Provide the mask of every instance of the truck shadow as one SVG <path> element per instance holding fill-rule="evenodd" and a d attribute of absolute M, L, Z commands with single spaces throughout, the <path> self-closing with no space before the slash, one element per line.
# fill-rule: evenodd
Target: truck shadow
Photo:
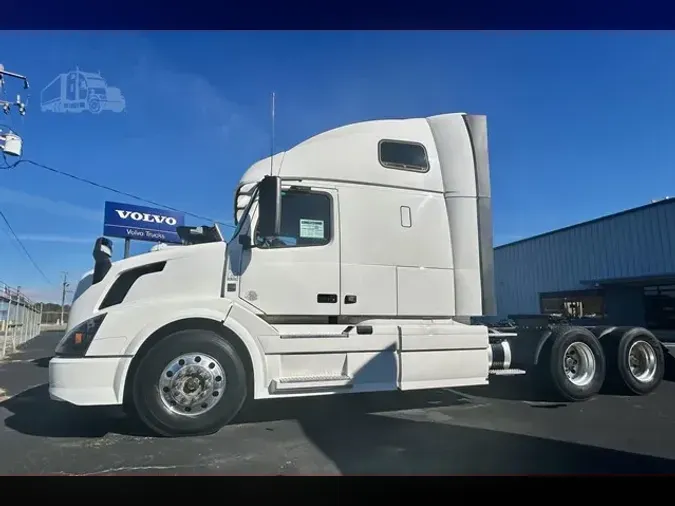
<path fill-rule="evenodd" d="M 110 433 L 140 437 L 150 437 L 154 435 L 134 420 L 126 416 L 116 407 L 92 407 L 82 408 L 50 400 L 48 392 L 48 385 L 44 384 L 27 390 L 1 403 L 0 407 L 12 413 L 5 421 L 5 426 L 20 433 L 40 437 L 91 438 L 102 437 Z M 419 392 L 392 392 L 304 398 L 276 399 L 261 401 L 250 401 L 231 424 L 253 424 L 264 422 L 321 418 L 345 415 L 350 416 L 393 411 L 409 410 L 474 404 L 472 400 L 449 390 L 431 390 Z"/>
<path fill-rule="evenodd" d="M 466 395 L 495 399 L 532 402 L 553 403 L 560 404 L 560 399 L 536 380 L 532 375 L 524 374 L 525 375 L 505 376 L 490 375 L 489 385 L 470 387 L 464 387 L 455 389 L 460 393 Z"/>
<path fill-rule="evenodd" d="M 478 398 L 469 398 L 457 390 L 439 389 L 409 392 L 384 392 L 302 398 L 271 399 L 260 401 L 249 401 L 231 424 L 251 424 L 289 420 L 339 419 L 345 416 L 353 416 L 456 406 L 476 406 L 486 403 Z M 29 389 L 1 403 L 0 407 L 7 409 L 11 414 L 5 421 L 6 427 L 20 433 L 40 437 L 91 438 L 102 437 L 110 433 L 140 437 L 150 437 L 155 436 L 136 421 L 126 416 L 116 407 L 92 407 L 82 408 L 54 401 L 49 398 L 47 383 Z"/>
<path fill-rule="evenodd" d="M 402 392 L 398 391 L 300 398 L 271 399 L 260 401 L 248 401 L 232 424 L 251 424 L 276 421 L 324 419 L 326 414 L 331 413 L 339 419 L 346 413 L 350 416 L 457 406 L 478 406 L 492 399 L 534 402 L 533 408 L 562 408 L 568 404 L 559 402 L 545 391 L 531 377 L 523 376 L 492 376 L 490 385 L 483 386 Z M 96 438 L 111 433 L 134 436 L 149 437 L 154 435 L 134 420 L 124 415 L 119 407 L 93 407 L 81 408 L 49 399 L 47 383 L 27 390 L 1 403 L 0 407 L 7 409 L 12 414 L 4 421 L 7 427 L 20 433 L 43 437 Z M 50 358 L 43 358 L 32 361 L 39 367 L 46 367 Z"/>
<path fill-rule="evenodd" d="M 345 415 L 359 415 L 410 410 L 419 410 L 437 407 L 445 407 L 475 404 L 472 400 L 456 392 L 446 389 L 413 392 L 385 392 L 303 398 L 272 399 L 261 401 L 250 401 L 232 423 L 241 424 L 288 420 L 311 420 L 317 417 L 321 419 L 332 416 L 341 417 Z"/>
<path fill-rule="evenodd" d="M 301 419 L 300 424 L 306 437 L 331 460 L 342 474 L 387 474 L 416 475 L 461 474 L 468 475 L 597 474 L 635 473 L 646 474 L 662 474 L 675 472 L 675 461 L 666 459 L 580 444 L 492 430 L 419 420 L 414 420 L 384 415 L 362 414 L 329 422 L 316 418 L 311 420 Z"/>
<path fill-rule="evenodd" d="M 36 366 L 40 368 L 48 368 L 52 357 L 48 356 L 49 357 L 44 357 L 38 358 L 31 360 L 31 363 Z"/>
<path fill-rule="evenodd" d="M 675 472 L 675 461 L 621 451 L 482 428 L 461 426 L 451 416 L 438 411 L 431 415 L 423 408 L 465 405 L 469 409 L 477 403 L 447 389 L 410 394 L 365 394 L 337 397 L 274 400 L 254 403 L 230 426 L 209 437 L 165 440 L 166 450 L 180 455 L 180 467 L 189 468 L 192 462 L 198 463 L 206 440 L 214 455 L 230 453 L 230 437 L 244 437 L 264 440 L 264 447 L 292 443 L 301 447 L 285 458 L 295 463 L 277 474 L 304 474 L 317 458 L 311 452 L 320 452 L 329 463 L 316 466 L 319 473 L 424 475 L 435 474 L 493 474 L 635 473 L 646 474 Z M 35 436 L 46 437 L 99 438 L 109 433 L 137 436 L 149 436 L 120 414 L 103 407 L 83 410 L 49 400 L 46 384 L 29 390 L 0 404 L 13 413 L 6 421 L 7 428 Z M 249 466 L 266 466 L 267 473 L 274 472 L 264 451 L 257 450 L 255 461 L 233 462 L 231 472 L 246 473 Z M 282 429 L 268 422 L 295 420 L 307 444 L 288 434 L 289 425 Z M 250 472 L 260 474 L 260 467 L 251 467 Z M 134 447 L 148 443 L 141 440 L 133 443 Z M 202 441 L 201 445 L 191 444 L 193 440 Z"/>
<path fill-rule="evenodd" d="M 249 401 L 233 423 L 242 424 L 288 420 L 311 420 L 326 413 L 332 413 L 339 418 L 346 412 L 351 416 L 464 405 L 479 405 L 492 399 L 533 402 L 532 408 L 545 409 L 563 408 L 568 404 L 561 402 L 543 388 L 529 375 L 514 376 L 491 376 L 489 385 L 484 386 L 405 392 L 385 392 L 303 398 L 272 399 L 261 401 Z M 0 406 L 12 413 L 4 422 L 7 427 L 20 433 L 48 437 L 101 437 L 109 433 L 146 437 L 153 436 L 149 431 L 114 407 L 81 408 L 49 400 L 48 385 L 44 384 L 25 391 L 1 403 Z M 666 381 L 675 381 L 675 357 L 666 354 Z M 33 365 L 42 368 L 47 367 L 51 357 L 41 357 L 31 361 Z"/>
<path fill-rule="evenodd" d="M 531 376 L 491 376 L 489 385 L 485 386 L 403 392 L 399 391 L 301 398 L 274 399 L 248 402 L 233 424 L 245 424 L 289 420 L 301 420 L 311 426 L 314 420 L 329 421 L 350 417 L 455 406 L 477 406 L 488 403 L 490 399 L 540 402 L 535 408 L 561 408 L 566 406 L 545 393 Z M 8 428 L 24 434 L 42 437 L 96 438 L 111 433 L 134 436 L 149 437 L 151 433 L 135 421 L 125 416 L 119 408 L 111 407 L 80 408 L 49 400 L 48 385 L 44 384 L 24 391 L 0 404 L 11 413 L 4 422 Z M 357 373 L 362 377 L 373 374 L 370 367 L 389 368 L 395 367 L 386 360 L 373 361 Z M 32 361 L 38 368 L 47 367 L 50 357 L 41 357 Z M 669 371 L 671 375 L 674 358 L 668 354 Z"/>
<path fill-rule="evenodd" d="M 40 437 L 49 437 L 98 438 L 110 433 L 138 436 L 152 436 L 149 432 L 134 421 L 124 415 L 119 408 L 111 407 L 103 407 L 81 408 L 50 400 L 47 383 L 26 390 L 0 403 L 0 408 L 4 408 L 12 414 L 5 419 L 5 426 L 20 433 Z"/>

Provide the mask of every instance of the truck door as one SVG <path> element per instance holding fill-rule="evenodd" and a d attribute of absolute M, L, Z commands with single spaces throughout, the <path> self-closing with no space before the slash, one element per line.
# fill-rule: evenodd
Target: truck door
<path fill-rule="evenodd" d="M 68 101 L 74 101 L 78 100 L 79 96 L 78 83 L 78 72 L 68 72 L 66 80 L 66 90 L 65 99 Z"/>
<path fill-rule="evenodd" d="M 338 190 L 327 188 L 293 186 L 282 190 L 281 236 L 273 238 L 262 238 L 257 233 L 257 212 L 255 212 L 251 224 L 252 248 L 242 252 L 240 270 L 239 297 L 269 315 L 338 315 L 340 310 L 339 295 L 340 291 L 339 228 L 337 208 Z"/>

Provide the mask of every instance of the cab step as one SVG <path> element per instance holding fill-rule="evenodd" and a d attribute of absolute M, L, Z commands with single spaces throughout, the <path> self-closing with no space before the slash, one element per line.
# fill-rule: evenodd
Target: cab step
<path fill-rule="evenodd" d="M 342 375 L 336 376 L 317 376 L 297 377 L 279 378 L 271 382 L 269 388 L 270 394 L 291 392 L 300 391 L 317 391 L 329 389 L 343 388 L 347 389 L 352 387 L 353 378 Z"/>

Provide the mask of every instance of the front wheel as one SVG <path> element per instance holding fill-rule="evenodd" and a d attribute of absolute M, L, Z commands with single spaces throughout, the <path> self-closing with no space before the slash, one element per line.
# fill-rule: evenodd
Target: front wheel
<path fill-rule="evenodd" d="M 232 345 L 219 335 L 211 331 L 201 330 L 183 330 L 172 334 L 160 340 L 143 356 L 132 381 L 132 398 L 136 414 L 144 424 L 156 433 L 166 436 L 204 435 L 214 433 L 229 422 L 238 414 L 247 396 L 246 371 L 241 359 Z"/>
<path fill-rule="evenodd" d="M 91 97 L 88 101 L 88 107 L 89 111 L 93 114 L 100 114 L 102 111 L 102 105 L 101 100 L 97 97 L 93 96 L 95 97 Z"/>

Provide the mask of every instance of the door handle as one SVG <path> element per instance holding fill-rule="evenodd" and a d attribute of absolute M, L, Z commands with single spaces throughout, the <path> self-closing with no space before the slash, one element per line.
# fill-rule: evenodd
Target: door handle
<path fill-rule="evenodd" d="M 337 294 L 317 294 L 317 303 L 331 303 L 329 304 L 337 303 L 338 299 Z"/>

